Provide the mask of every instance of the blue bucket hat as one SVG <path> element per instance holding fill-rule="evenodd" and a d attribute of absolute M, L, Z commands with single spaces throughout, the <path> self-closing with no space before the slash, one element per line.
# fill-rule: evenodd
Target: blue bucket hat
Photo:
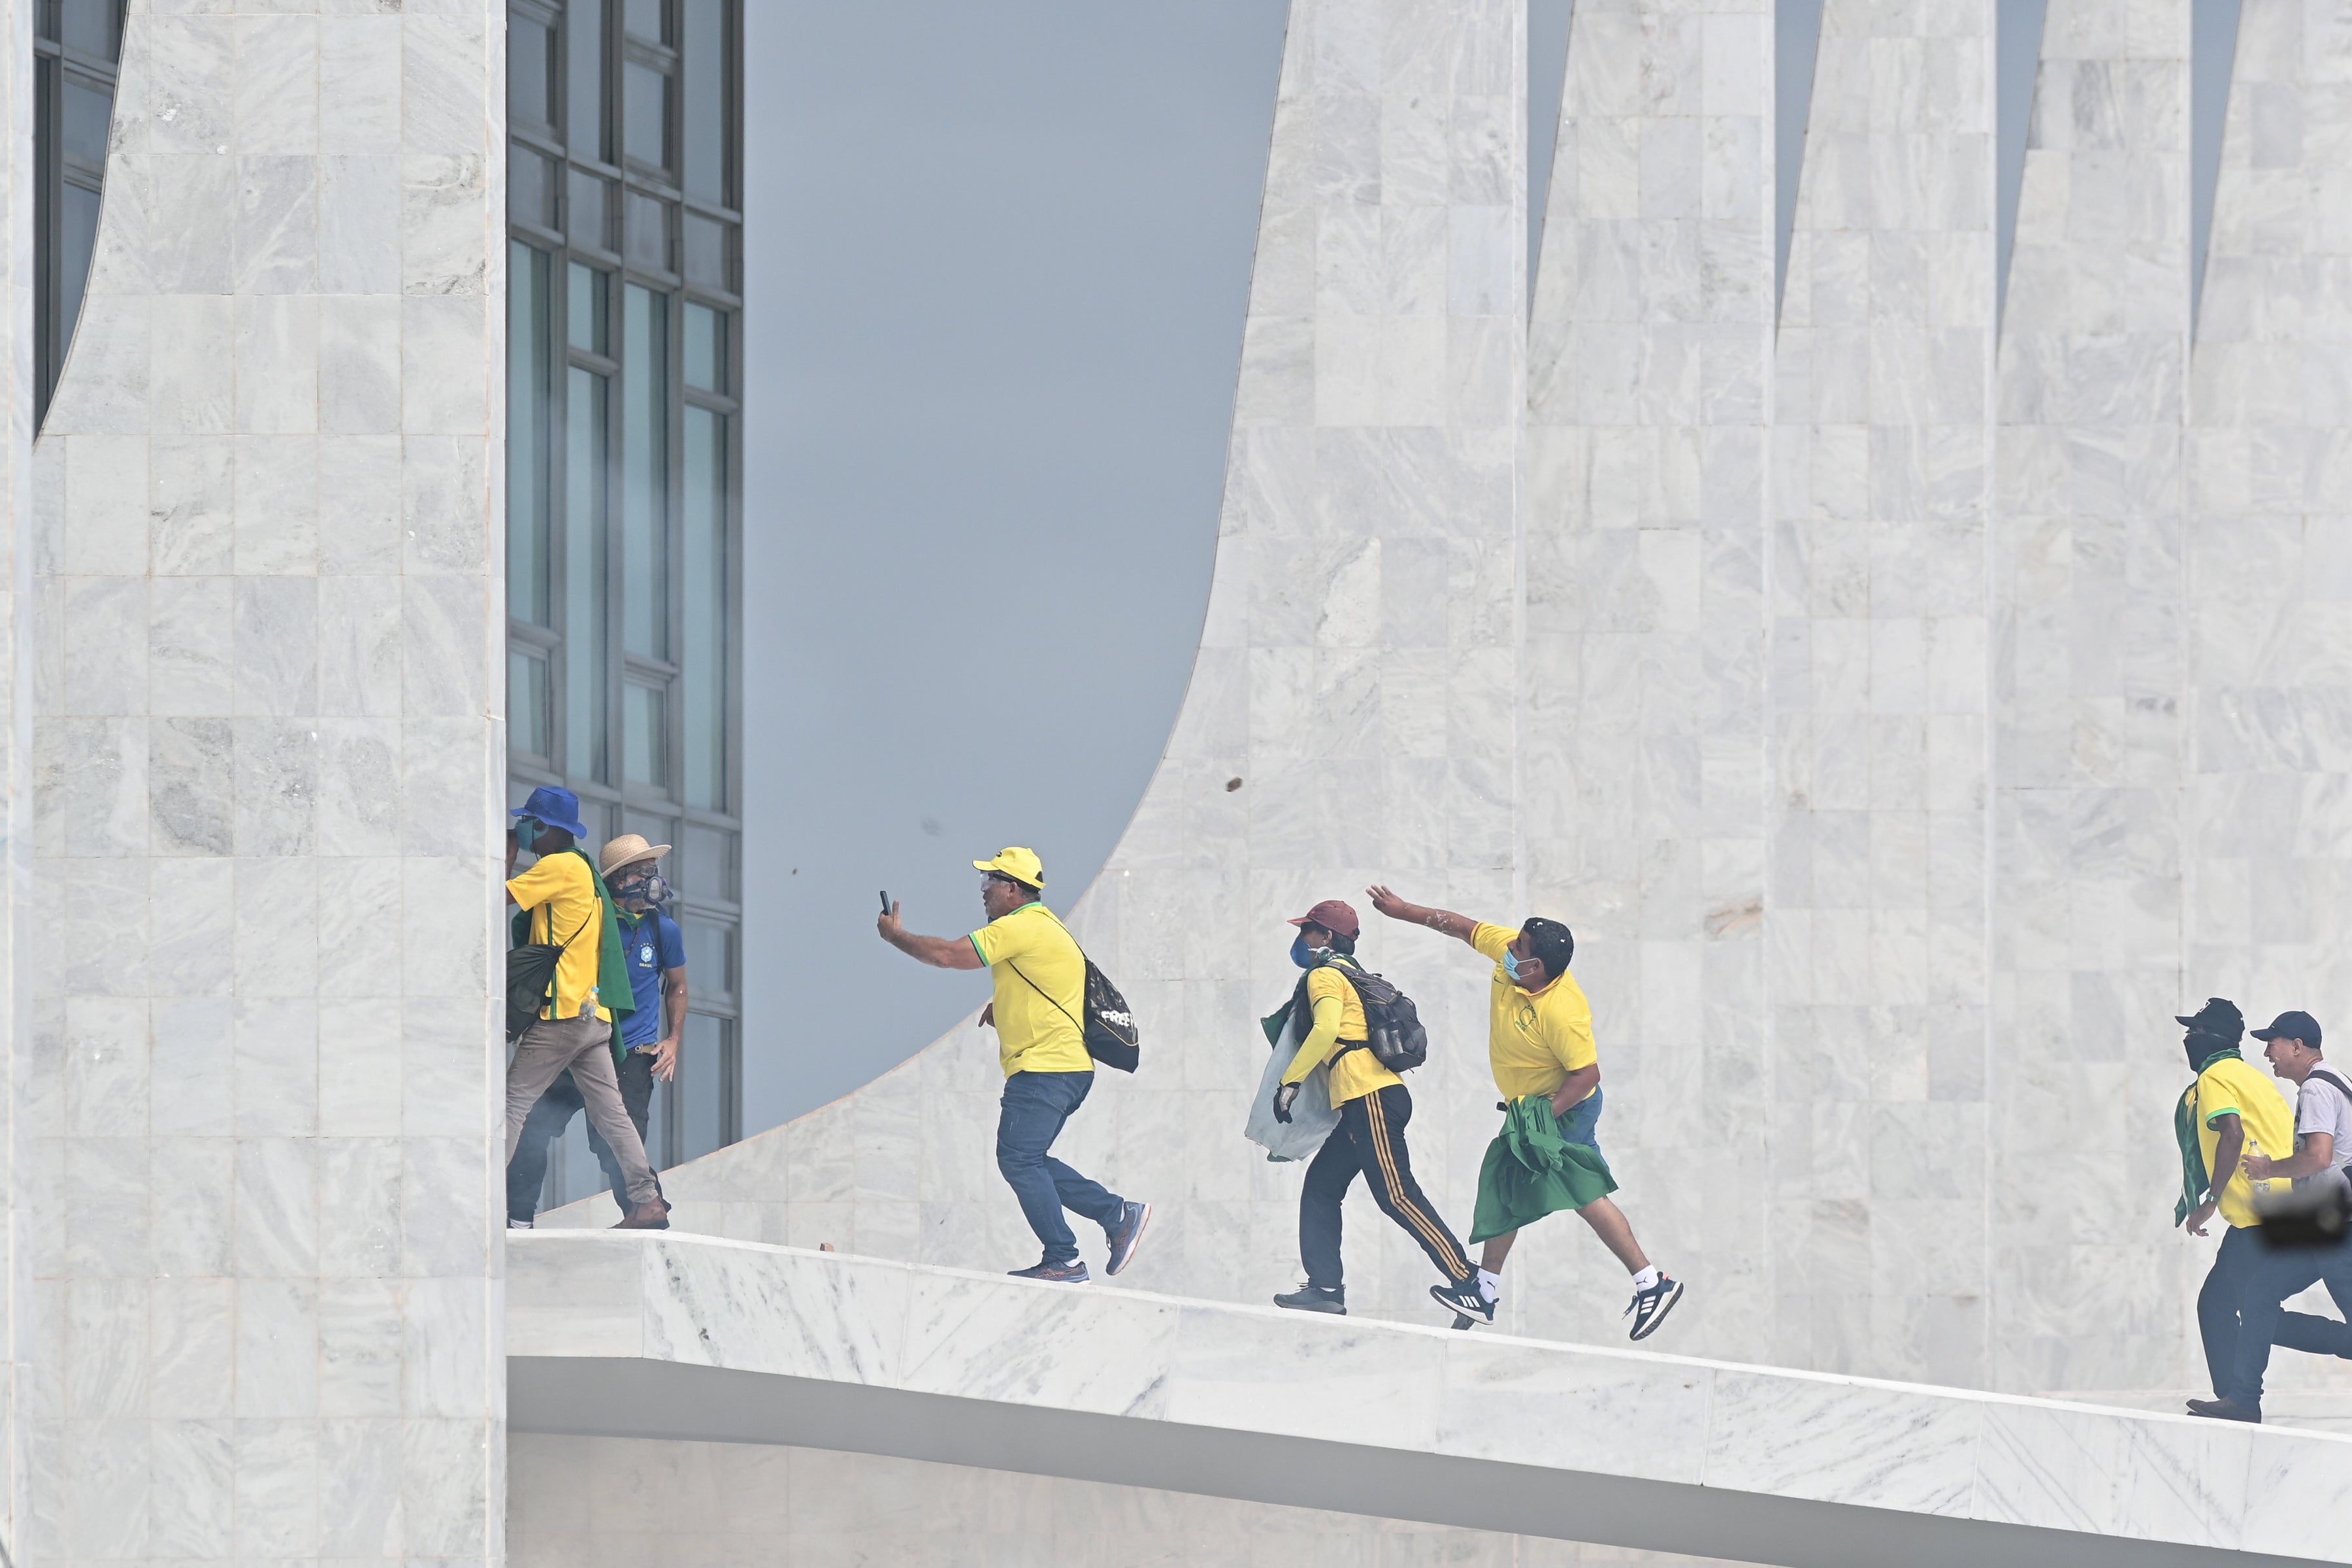
<path fill-rule="evenodd" d="M 548 826 L 568 832 L 577 840 L 585 841 L 588 833 L 579 818 L 579 801 L 574 793 L 558 786 L 540 786 L 534 790 L 522 806 L 510 809 L 510 816 L 518 818 L 529 816 Z"/>

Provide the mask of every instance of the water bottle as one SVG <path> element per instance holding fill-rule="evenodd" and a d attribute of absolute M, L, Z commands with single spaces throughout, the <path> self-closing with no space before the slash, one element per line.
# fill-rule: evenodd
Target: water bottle
<path fill-rule="evenodd" d="M 2273 1192 L 2275 1184 L 2273 1178 L 2253 1179 L 2249 1175 L 2252 1192 L 2258 1197 L 2268 1195 Z M 2246 1133 L 2242 1162 L 2263 1152 L 2258 1139 L 2250 1131 Z"/>

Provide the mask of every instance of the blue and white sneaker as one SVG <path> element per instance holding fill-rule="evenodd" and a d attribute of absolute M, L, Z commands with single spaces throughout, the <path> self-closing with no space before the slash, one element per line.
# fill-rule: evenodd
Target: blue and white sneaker
<path fill-rule="evenodd" d="M 1625 1314 L 1634 1319 L 1630 1334 L 1631 1340 L 1639 1341 L 1653 1333 L 1684 1293 L 1684 1285 L 1661 1272 L 1655 1284 L 1651 1289 L 1635 1292 Z"/>
<path fill-rule="evenodd" d="M 1091 1277 L 1083 1259 L 1073 1259 L 1066 1263 L 1057 1264 L 1043 1262 L 1025 1269 L 1008 1271 L 1012 1278 L 1059 1283 L 1076 1284 L 1089 1282 Z"/>
<path fill-rule="evenodd" d="M 1132 1259 L 1151 1213 L 1150 1205 L 1143 1202 L 1126 1201 L 1120 1219 L 1113 1225 L 1105 1227 L 1109 1254 L 1106 1270 L 1107 1275 L 1115 1276 L 1121 1272 Z"/>
<path fill-rule="evenodd" d="M 1499 1298 L 1484 1293 L 1476 1276 L 1456 1283 L 1432 1287 L 1430 1292 L 1433 1299 L 1454 1310 L 1456 1315 L 1455 1328 L 1468 1328 L 1472 1320 L 1482 1321 L 1489 1324 L 1493 1322 Z"/>

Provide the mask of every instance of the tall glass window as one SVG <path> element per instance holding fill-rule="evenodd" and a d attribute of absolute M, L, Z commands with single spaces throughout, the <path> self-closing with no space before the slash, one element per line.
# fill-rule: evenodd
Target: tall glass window
<path fill-rule="evenodd" d="M 690 1008 L 677 1081 L 657 1090 L 646 1144 L 659 1166 L 695 1157 L 740 1136 L 738 953 L 740 921 L 738 786 L 740 476 L 740 0 L 509 0 L 509 779 L 515 800 L 543 782 L 574 789 L 594 839 L 631 831 L 675 847 L 667 865 L 688 942 Z M 602 1184 L 578 1122 L 551 1164 L 549 1202 L 570 1201 Z"/>
<path fill-rule="evenodd" d="M 44 416 L 71 344 L 94 252 L 124 18 L 124 0 L 43 0 L 36 5 L 35 384 L 37 422 Z"/>

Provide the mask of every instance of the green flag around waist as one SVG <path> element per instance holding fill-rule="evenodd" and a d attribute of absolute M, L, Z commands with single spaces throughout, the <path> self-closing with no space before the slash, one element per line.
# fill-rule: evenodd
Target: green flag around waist
<path fill-rule="evenodd" d="M 1616 1190 L 1617 1185 L 1601 1152 L 1594 1146 L 1567 1142 L 1547 1095 L 1530 1095 L 1510 1103 L 1501 1132 L 1490 1142 L 1480 1173 L 1471 1237 L 1474 1244 L 1512 1232 L 1543 1215 L 1565 1209 L 1580 1209 Z"/>

